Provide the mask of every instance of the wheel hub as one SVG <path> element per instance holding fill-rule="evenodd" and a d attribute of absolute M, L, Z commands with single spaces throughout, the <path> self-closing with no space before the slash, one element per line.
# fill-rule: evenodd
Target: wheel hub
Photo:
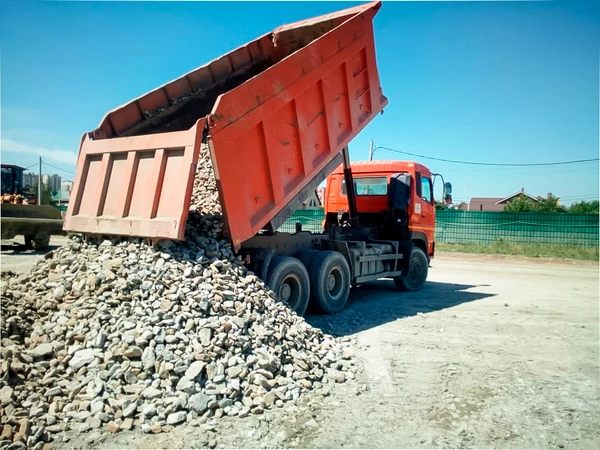
<path fill-rule="evenodd" d="M 285 302 L 289 302 L 291 295 L 292 290 L 289 284 L 284 282 L 281 286 L 279 294 L 280 295 L 280 299 Z"/>
<path fill-rule="evenodd" d="M 333 267 L 328 275 L 327 280 L 327 287 L 331 297 L 335 299 L 339 298 L 343 291 L 343 278 L 341 269 L 338 267 Z"/>
<path fill-rule="evenodd" d="M 296 305 L 301 297 L 302 293 L 301 283 L 299 278 L 296 275 L 290 274 L 282 282 L 278 291 L 279 293 L 279 300 L 285 302 L 293 309 L 297 306 Z"/>
<path fill-rule="evenodd" d="M 328 290 L 331 291 L 333 290 L 336 284 L 336 282 L 335 277 L 333 273 L 330 273 L 328 277 Z"/>

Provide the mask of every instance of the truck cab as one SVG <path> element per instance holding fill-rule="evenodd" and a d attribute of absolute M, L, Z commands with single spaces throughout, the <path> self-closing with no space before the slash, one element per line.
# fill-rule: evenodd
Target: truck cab
<path fill-rule="evenodd" d="M 424 252 L 428 261 L 435 256 L 435 205 L 432 175 L 428 167 L 413 161 L 397 161 L 378 161 L 353 162 L 351 166 L 355 188 L 356 208 L 361 225 L 371 225 L 377 231 L 377 239 L 404 239 L 402 223 L 407 222 L 413 244 Z M 347 187 L 345 183 L 343 167 L 340 166 L 328 176 L 325 194 L 325 213 L 326 217 L 324 227 L 327 231 L 332 225 L 343 225 L 347 220 L 349 211 L 347 193 Z"/>

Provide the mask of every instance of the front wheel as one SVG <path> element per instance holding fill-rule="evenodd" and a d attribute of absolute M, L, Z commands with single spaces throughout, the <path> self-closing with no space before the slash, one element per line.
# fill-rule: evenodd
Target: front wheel
<path fill-rule="evenodd" d="M 426 281 L 428 273 L 428 260 L 424 251 L 417 247 L 414 247 L 411 254 L 408 273 L 404 276 L 399 276 L 394 278 L 394 282 L 399 289 L 403 291 L 412 292 L 420 290 Z"/>

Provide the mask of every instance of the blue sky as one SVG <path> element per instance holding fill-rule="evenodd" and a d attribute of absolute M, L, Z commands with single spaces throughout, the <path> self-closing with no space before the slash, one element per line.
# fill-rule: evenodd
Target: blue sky
<path fill-rule="evenodd" d="M 367 159 L 370 139 L 377 145 L 437 158 L 500 163 L 538 163 L 598 157 L 600 8 L 596 2 L 385 2 L 375 19 L 376 51 L 382 86 L 390 105 L 350 145 L 352 160 Z M 2 162 L 29 166 L 37 163 L 38 156 L 65 172 L 46 166 L 44 173 L 58 173 L 65 179 L 71 179 L 81 135 L 95 128 L 108 111 L 227 52 L 254 39 L 280 25 L 353 6 L 357 2 L 145 2 L 123 3 L 93 2 L 37 2 L 0 0 L 1 123 Z M 565 166 L 516 168 L 470 166 L 417 159 L 452 182 L 456 202 L 475 196 L 506 196 L 522 188 L 534 195 L 556 194 L 567 204 L 576 199 L 598 199 L 598 162 Z M 374 159 L 404 159 L 402 155 L 378 148 Z"/>

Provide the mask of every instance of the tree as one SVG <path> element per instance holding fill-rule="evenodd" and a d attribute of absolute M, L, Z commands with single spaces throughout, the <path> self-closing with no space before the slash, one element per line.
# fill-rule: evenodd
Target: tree
<path fill-rule="evenodd" d="M 504 206 L 504 211 L 517 212 L 531 212 L 535 210 L 535 202 L 530 198 L 526 196 L 519 195 Z"/>
<path fill-rule="evenodd" d="M 572 213 L 591 214 L 599 214 L 600 204 L 599 200 L 589 201 L 590 202 L 583 201 L 574 203 L 569 207 L 568 212 Z"/>
<path fill-rule="evenodd" d="M 504 206 L 504 211 L 521 212 L 565 212 L 568 210 L 563 206 L 558 204 L 559 198 L 552 196 L 552 195 L 547 198 L 538 197 L 537 201 L 535 201 L 529 197 L 523 195 L 519 195 Z"/>
<path fill-rule="evenodd" d="M 449 205 L 445 203 L 436 201 L 435 204 L 435 209 L 438 210 L 445 210 L 449 208 Z"/>
<path fill-rule="evenodd" d="M 556 197 L 551 195 L 546 198 L 540 198 L 538 202 L 535 205 L 535 211 L 542 212 L 565 212 L 567 211 L 566 207 L 558 204 L 559 200 L 560 199 Z"/>
<path fill-rule="evenodd" d="M 42 194 L 41 205 L 50 205 L 52 201 L 52 193 L 50 189 L 49 185 L 46 184 L 42 182 Z M 32 192 L 36 193 L 36 200 L 37 198 L 38 187 L 36 184 L 33 189 L 32 187 Z"/>

